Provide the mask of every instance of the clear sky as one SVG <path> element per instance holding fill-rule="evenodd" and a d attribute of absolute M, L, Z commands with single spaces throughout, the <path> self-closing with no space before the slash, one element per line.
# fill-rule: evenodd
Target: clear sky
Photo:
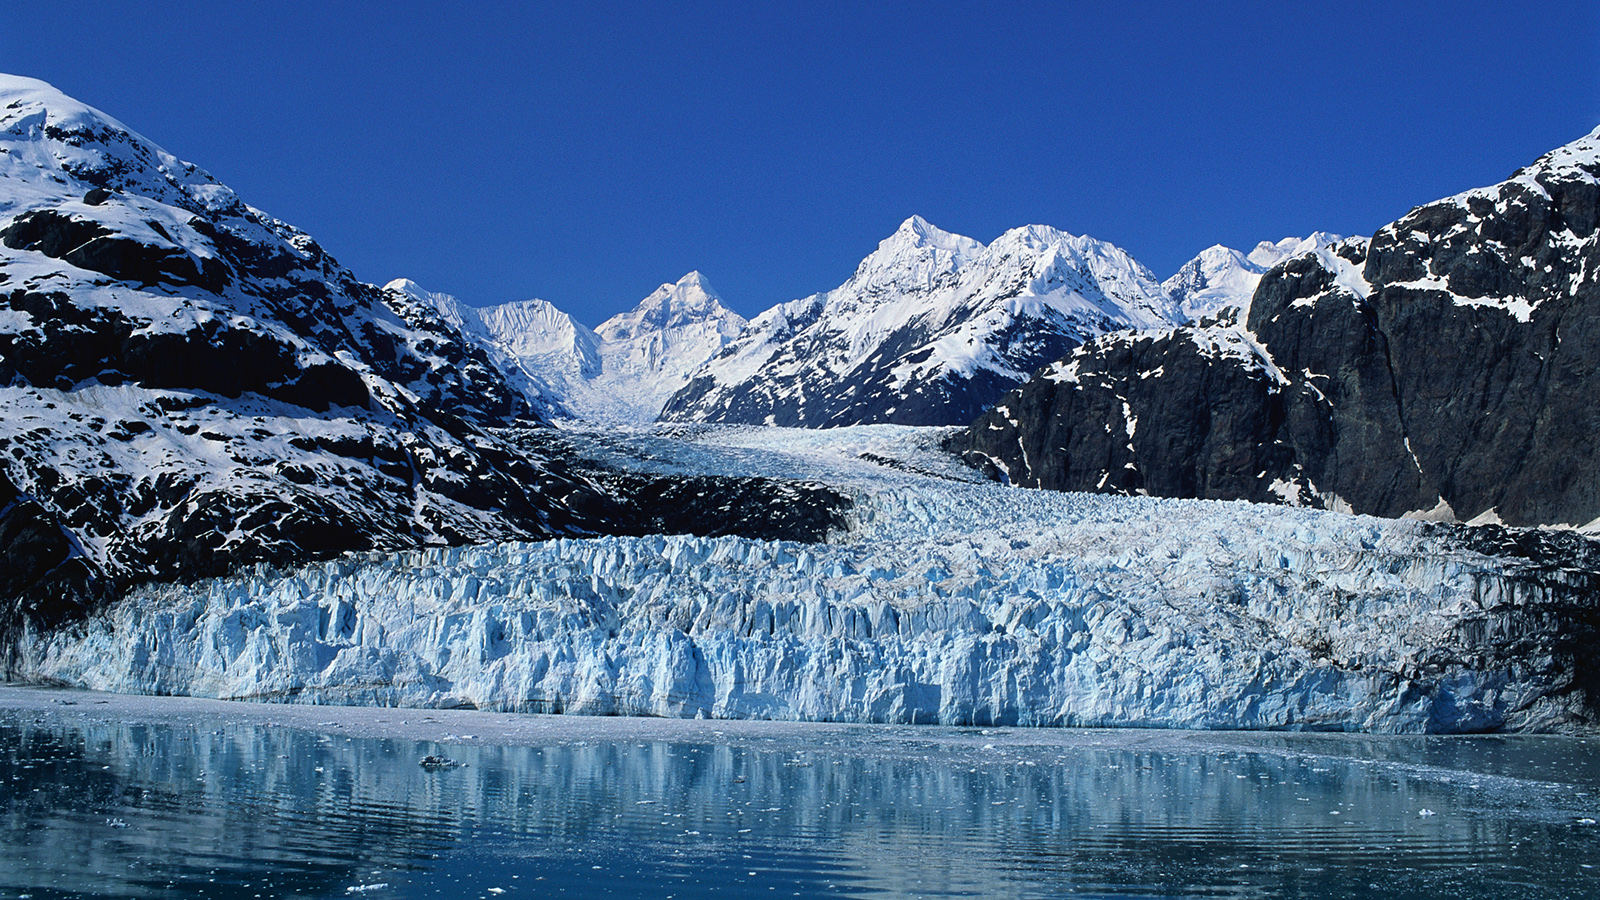
<path fill-rule="evenodd" d="M 213 173 L 250 203 L 306 230 L 365 281 L 404 277 L 479 305 L 541 296 L 592 325 L 696 268 L 743 314 L 838 285 L 909 214 L 986 242 L 1010 227 L 1041 223 L 1120 244 L 1163 278 L 1210 243 L 1239 247 L 1318 230 L 1367 235 L 1421 203 L 1504 178 L 1521 165 L 1600 126 L 1600 3 L 1437 0 L 1306 2 L 667 3 L 147 2 L 56 0 L 0 3 L 0 70 L 44 79 Z"/>

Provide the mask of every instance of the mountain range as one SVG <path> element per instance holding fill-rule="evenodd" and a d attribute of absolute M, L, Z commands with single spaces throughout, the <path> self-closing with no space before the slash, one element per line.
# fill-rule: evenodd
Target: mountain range
<path fill-rule="evenodd" d="M 543 300 L 528 300 L 480 309 L 400 279 L 385 286 L 403 302 L 428 305 L 500 364 L 506 380 L 522 387 L 528 404 L 559 418 L 601 423 L 688 422 L 816 427 L 879 423 L 965 425 L 1041 367 L 1092 338 L 1112 332 L 1172 327 L 1227 308 L 1244 308 L 1264 272 L 1286 259 L 1340 240 L 1324 233 L 1260 244 L 1248 254 L 1215 245 L 1161 283 L 1131 255 L 1112 244 L 1038 225 L 1009 230 L 987 246 L 912 216 L 861 262 L 853 276 L 838 288 L 775 306 L 747 321 L 731 311 L 698 271 L 659 289 L 634 308 L 590 330 Z"/>
<path fill-rule="evenodd" d="M 1599 519 L 1594 420 L 1595 166 L 1594 135 L 1549 154 L 1505 183 L 1426 205 L 1365 241 L 1321 233 L 1239 251 L 1212 246 L 1163 282 L 1117 246 L 1039 225 L 1013 229 L 986 245 L 911 216 L 836 289 L 776 306 L 747 321 L 727 308 L 703 276 L 694 271 L 591 330 L 540 299 L 479 308 L 400 279 L 380 287 L 360 281 L 306 234 L 248 205 L 204 171 L 41 82 L 6 75 L 0 82 L 0 530 L 9 556 L 0 598 L 92 596 L 93 590 L 343 552 L 570 534 L 635 533 L 682 512 L 791 495 L 743 483 L 702 483 L 697 499 L 573 460 L 551 421 L 768 424 L 825 427 L 870 423 L 973 425 L 951 444 L 981 469 L 1019 485 L 1307 504 L 1388 515 L 1585 526 Z"/>
<path fill-rule="evenodd" d="M 541 299 L 477 308 L 400 279 L 385 286 L 401 303 L 426 304 L 499 363 L 506 380 L 521 387 L 529 405 L 559 418 L 601 423 L 689 422 L 820 427 L 875 423 L 965 425 L 1033 371 L 1093 337 L 1113 331 L 1170 327 L 1225 306 L 1243 306 L 1265 268 L 1302 248 L 1327 245 L 1327 235 L 1262 244 L 1248 255 L 1215 246 L 1163 284 L 1126 251 L 1107 243 L 1038 225 L 1010 230 L 987 246 L 912 216 L 860 263 L 852 278 L 836 289 L 774 306 L 748 321 L 728 309 L 700 273 L 692 272 L 591 331 Z"/>

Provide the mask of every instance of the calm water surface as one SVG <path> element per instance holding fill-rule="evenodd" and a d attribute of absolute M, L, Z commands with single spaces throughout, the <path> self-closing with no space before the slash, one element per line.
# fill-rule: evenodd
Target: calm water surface
<path fill-rule="evenodd" d="M 545 717 L 505 717 L 539 726 L 514 747 L 452 732 L 429 738 L 353 736 L 331 721 L 299 728 L 207 713 L 131 722 L 111 705 L 59 699 L 57 708 L 0 708 L 0 898 L 123 897 L 711 897 L 1600 897 L 1600 742 L 1561 737 L 1417 738 L 716 724 L 671 728 L 586 722 L 575 737 Z M 418 763 L 432 753 L 464 764 L 431 772 Z M 426 710 L 385 711 L 431 722 Z"/>

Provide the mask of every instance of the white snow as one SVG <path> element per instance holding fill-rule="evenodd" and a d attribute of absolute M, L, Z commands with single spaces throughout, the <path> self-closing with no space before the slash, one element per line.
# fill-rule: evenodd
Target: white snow
<path fill-rule="evenodd" d="M 1261 242 L 1248 254 L 1220 245 L 1215 245 L 1203 251 L 1162 284 L 1186 321 L 1194 321 L 1230 310 L 1237 311 L 1235 317 L 1240 322 L 1247 320 L 1251 300 L 1263 274 L 1274 266 L 1306 253 L 1318 252 L 1343 240 L 1343 236 L 1317 232 L 1306 238 L 1289 237 L 1276 242 Z"/>
<path fill-rule="evenodd" d="M 797 409 L 806 424 L 831 424 L 808 419 L 804 393 L 816 398 L 885 374 L 889 390 L 904 393 L 946 377 L 969 378 L 983 370 L 1020 383 L 1038 362 L 1007 345 L 1022 327 L 1070 344 L 1119 329 L 1171 326 L 1179 313 L 1149 271 L 1121 249 L 1103 242 L 1038 225 L 1009 230 L 989 245 L 945 232 L 914 215 L 864 260 L 850 280 L 832 291 L 788 303 L 757 316 L 727 350 L 695 373 L 696 379 L 710 379 L 714 387 L 689 408 L 671 413 L 677 419 L 713 418 L 735 401 L 754 396 Z"/>
<path fill-rule="evenodd" d="M 463 331 L 494 356 L 500 368 L 529 395 L 535 405 L 553 404 L 558 415 L 594 422 L 637 425 L 654 421 L 669 397 L 683 387 L 697 368 L 717 354 L 745 328 L 746 320 L 723 306 L 720 297 L 699 272 L 690 272 L 676 283 L 664 284 L 630 311 L 616 315 L 592 331 L 544 300 L 532 299 L 478 309 L 447 295 L 431 293 L 405 278 L 393 281 L 384 288 L 432 305 L 443 319 Z"/>

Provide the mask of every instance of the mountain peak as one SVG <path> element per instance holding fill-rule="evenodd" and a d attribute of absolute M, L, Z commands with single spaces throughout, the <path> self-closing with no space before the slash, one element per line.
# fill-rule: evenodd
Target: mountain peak
<path fill-rule="evenodd" d="M 880 242 L 877 249 L 861 262 L 849 283 L 867 292 L 926 290 L 959 270 L 983 251 L 984 245 L 974 239 L 944 231 L 915 215 L 904 221 L 894 233 Z"/>
<path fill-rule="evenodd" d="M 973 239 L 942 230 L 919 215 L 913 215 L 904 221 L 891 236 L 880 243 L 879 249 L 892 248 L 896 250 L 927 247 L 951 252 L 964 257 L 969 257 L 982 250 L 984 245 Z"/>
<path fill-rule="evenodd" d="M 1600 164 L 1600 126 L 1584 137 L 1544 154 L 1532 166 L 1536 168 L 1550 168 L 1557 169 L 1580 166 L 1592 167 Z"/>
<path fill-rule="evenodd" d="M 625 326 L 630 331 L 640 327 L 659 328 L 677 327 L 689 322 L 726 318 L 733 314 L 722 305 L 720 296 L 703 275 L 697 270 L 688 273 L 674 283 L 664 283 L 641 301 L 632 311 L 618 315 L 601 325 L 599 331 Z"/>
<path fill-rule="evenodd" d="M 58 127 L 95 122 L 100 122 L 122 131 L 132 134 L 132 130 L 106 114 L 70 97 L 46 82 L 28 77 L 5 74 L 0 74 L 0 131 L 15 133 L 32 125 L 54 125 Z"/>
<path fill-rule="evenodd" d="M 1228 308 L 1246 311 L 1262 275 L 1276 265 L 1309 252 L 1318 252 L 1344 239 L 1341 235 L 1318 231 L 1305 238 L 1287 237 L 1275 242 L 1262 241 L 1247 254 L 1219 244 L 1208 247 L 1161 285 L 1171 295 L 1182 317 L 1191 321 L 1217 314 Z"/>
<path fill-rule="evenodd" d="M 716 293 L 704 276 L 699 270 L 693 270 L 683 276 L 676 282 L 676 286 L 685 288 L 692 287 L 697 287 L 709 295 L 716 296 Z"/>

